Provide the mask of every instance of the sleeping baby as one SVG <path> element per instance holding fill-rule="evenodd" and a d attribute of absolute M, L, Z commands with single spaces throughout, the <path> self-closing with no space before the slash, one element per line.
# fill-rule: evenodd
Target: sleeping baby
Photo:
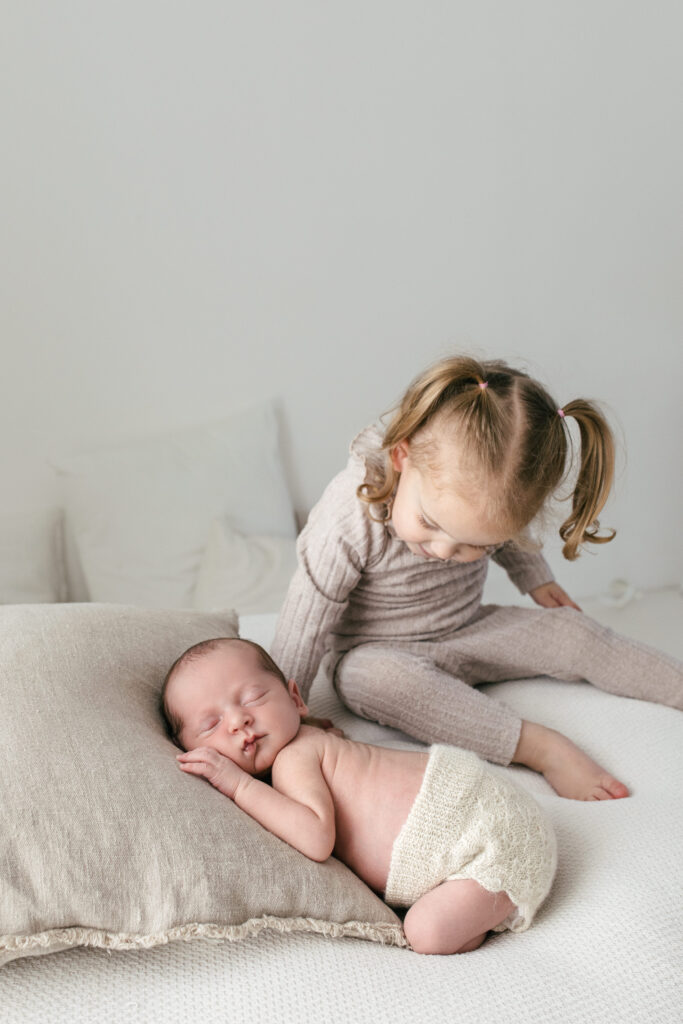
<path fill-rule="evenodd" d="M 359 743 L 301 722 L 308 711 L 294 680 L 288 681 L 264 649 L 248 640 L 217 638 L 192 646 L 173 664 L 164 683 L 160 703 L 172 739 L 185 751 L 177 756 L 180 769 L 204 778 L 267 829 L 310 858 L 323 862 L 333 853 L 392 906 L 409 908 L 403 921 L 406 938 L 416 952 L 436 954 L 462 953 L 478 948 L 490 930 L 526 930 L 550 888 L 556 865 L 556 845 L 553 830 L 532 798 L 467 750 L 437 745 L 422 753 Z"/>

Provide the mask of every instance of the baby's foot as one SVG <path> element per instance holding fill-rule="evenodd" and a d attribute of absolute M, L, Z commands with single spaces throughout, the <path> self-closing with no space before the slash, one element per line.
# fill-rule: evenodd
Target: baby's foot
<path fill-rule="evenodd" d="M 569 799 L 589 801 L 598 800 L 619 799 L 629 796 L 628 788 L 594 761 L 566 737 L 554 730 L 532 723 L 524 722 L 523 727 L 524 748 L 521 740 L 517 751 L 530 755 L 529 759 L 515 758 L 540 771 L 559 795 Z"/>

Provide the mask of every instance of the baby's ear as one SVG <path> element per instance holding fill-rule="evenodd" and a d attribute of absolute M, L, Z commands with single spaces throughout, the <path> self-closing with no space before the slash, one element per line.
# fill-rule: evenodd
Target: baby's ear
<path fill-rule="evenodd" d="M 299 713 L 300 717 L 306 716 L 309 712 L 308 706 L 304 702 L 297 684 L 293 679 L 290 679 L 288 683 L 288 691 Z"/>

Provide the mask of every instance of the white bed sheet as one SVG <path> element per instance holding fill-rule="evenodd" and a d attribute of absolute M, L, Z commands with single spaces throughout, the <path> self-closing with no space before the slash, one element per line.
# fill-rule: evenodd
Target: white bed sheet
<path fill-rule="evenodd" d="M 4 1024 L 107 1022 L 114 1024 L 181 1024 L 194 1019 L 206 1024 L 239 1024 L 256 1021 L 374 1024 L 444 1024 L 591 1024 L 618 1021 L 640 1024 L 678 1024 L 683 1015 L 683 947 L 680 918 L 683 907 L 683 715 L 670 709 L 609 696 L 587 685 L 538 679 L 490 686 L 488 690 L 524 715 L 562 729 L 624 779 L 633 790 L 630 799 L 598 805 L 559 799 L 541 778 L 523 769 L 507 769 L 537 797 L 553 820 L 559 840 L 559 870 L 554 888 L 529 932 L 497 935 L 473 953 L 458 957 L 428 957 L 355 939 L 331 939 L 309 934 L 278 935 L 267 933 L 240 943 L 178 942 L 149 950 L 115 953 L 85 949 L 11 962 L 0 970 L 0 1018 Z M 391 744 L 402 742 L 400 734 L 354 718 L 339 707 L 333 694 L 315 693 L 314 711 L 333 715 L 353 737 Z M 243 619 L 242 634 L 268 644 L 276 616 Z M 673 653 L 683 654 L 678 633 L 669 645 Z"/>

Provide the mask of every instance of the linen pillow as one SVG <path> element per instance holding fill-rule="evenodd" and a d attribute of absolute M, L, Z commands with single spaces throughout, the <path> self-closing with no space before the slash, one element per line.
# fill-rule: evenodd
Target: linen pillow
<path fill-rule="evenodd" d="M 278 448 L 277 423 L 272 405 L 266 404 L 242 410 L 223 420 L 154 437 L 104 446 L 95 451 L 52 460 L 62 482 L 69 538 L 73 538 L 78 558 L 70 551 L 70 573 L 77 578 L 79 561 L 90 600 L 170 608 L 190 607 L 198 568 L 212 518 L 229 515 L 237 530 L 295 538 L 296 526 Z M 86 592 L 80 582 L 77 594 L 85 598 Z"/>
<path fill-rule="evenodd" d="M 211 610 L 229 607 L 234 608 L 239 615 L 269 613 L 280 610 L 297 563 L 295 541 L 289 538 L 265 536 L 247 536 L 234 529 L 226 519 L 212 521 L 207 543 L 200 565 L 193 600 L 193 608 L 200 610 Z"/>
<path fill-rule="evenodd" d="M 12 513 L 3 513 L 0 517 L 0 604 L 60 602 L 66 599 L 66 581 L 63 550 L 62 511 L 56 507 Z"/>
<path fill-rule="evenodd" d="M 0 745 L 4 754 L 0 785 L 0 962 L 83 944 L 113 949 L 151 946 L 181 937 L 243 938 L 266 927 L 355 935 L 402 944 L 399 920 L 357 877 L 333 857 L 319 865 L 266 831 L 203 780 L 180 773 L 157 710 L 158 694 L 166 671 L 181 652 L 194 643 L 218 635 L 235 635 L 236 617 L 232 612 L 210 614 L 187 611 L 163 611 L 93 604 L 7 606 L 0 609 Z"/>

